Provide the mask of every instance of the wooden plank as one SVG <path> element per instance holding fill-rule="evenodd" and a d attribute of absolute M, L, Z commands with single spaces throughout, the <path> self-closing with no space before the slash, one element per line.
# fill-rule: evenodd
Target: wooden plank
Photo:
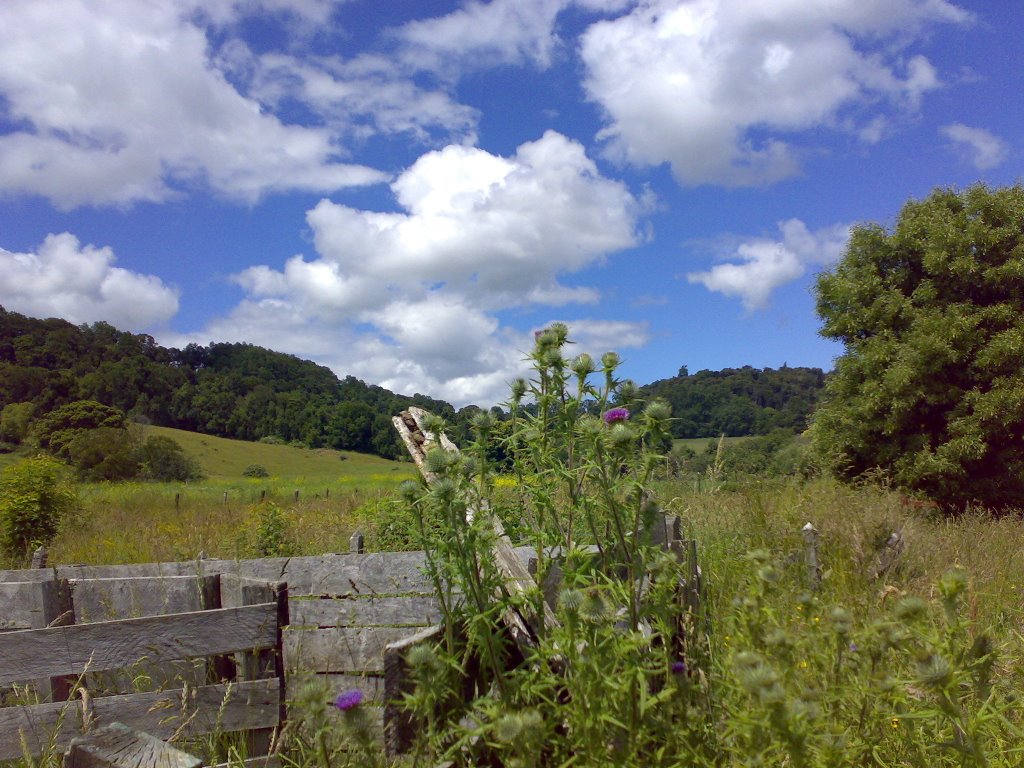
<path fill-rule="evenodd" d="M 74 579 L 69 582 L 77 624 L 198 611 L 219 607 L 217 585 L 220 578 L 215 575 L 202 577 L 190 575 L 186 576 L 170 576 L 85 579 Z"/>
<path fill-rule="evenodd" d="M 333 562 L 322 563 L 313 573 L 309 594 L 340 597 L 351 595 L 361 595 L 434 594 L 434 583 L 424 575 L 425 557 L 423 551 L 412 552 L 372 553 L 340 557 Z"/>
<path fill-rule="evenodd" d="M 95 698 L 91 700 L 92 717 L 97 724 L 120 722 L 164 739 L 174 736 L 192 738 L 218 732 L 235 732 L 252 728 L 273 727 L 278 721 L 279 682 L 275 680 L 256 681 L 205 686 L 187 691 L 171 690 Z M 0 708 L 0 761 L 22 758 L 21 740 L 24 739 L 33 755 L 38 755 L 51 746 L 62 751 L 73 738 L 80 733 L 83 716 L 81 701 Z"/>
<path fill-rule="evenodd" d="M 119 723 L 113 723 L 93 730 L 88 735 L 74 738 L 64 756 L 63 768 L 201 768 L 202 759 L 175 748 L 148 734 Z"/>
<path fill-rule="evenodd" d="M 18 630 L 44 628 L 64 610 L 67 596 L 61 594 L 62 584 L 53 579 L 53 572 L 49 571 L 50 578 L 46 580 L 0 583 L 0 632 Z"/>
<path fill-rule="evenodd" d="M 285 661 L 288 672 L 342 673 L 383 672 L 384 667 L 383 652 L 386 645 L 414 633 L 408 628 L 380 627 L 363 628 L 336 628 L 309 630 L 289 630 L 284 633 L 284 645 Z"/>
<path fill-rule="evenodd" d="M 241 649 L 274 647 L 277 637 L 277 604 L 215 610 L 0 634 L 0 684 L 27 680 L 44 676 L 80 674 L 86 671 L 102 671 L 130 666 L 144 659 L 155 661 L 191 658 L 226 653 Z"/>
<path fill-rule="evenodd" d="M 280 756 L 275 754 L 248 758 L 240 761 L 237 760 L 216 764 L 210 768 L 283 768 L 283 764 Z"/>
<path fill-rule="evenodd" d="M 291 624 L 316 627 L 363 626 L 424 626 L 437 623 L 441 617 L 441 610 L 437 600 L 433 595 L 411 595 L 413 596 L 329 598 L 296 599 L 290 602 Z"/>

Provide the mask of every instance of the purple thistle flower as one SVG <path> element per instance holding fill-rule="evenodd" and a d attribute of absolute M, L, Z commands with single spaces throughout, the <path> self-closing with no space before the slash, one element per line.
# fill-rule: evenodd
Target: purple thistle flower
<path fill-rule="evenodd" d="M 687 673 L 687 666 L 685 662 L 681 660 L 677 660 L 671 664 L 671 671 L 673 675 L 681 675 Z"/>
<path fill-rule="evenodd" d="M 617 407 L 608 410 L 603 415 L 604 422 L 610 425 L 628 420 L 630 416 L 630 413 L 628 409 L 624 407 Z"/>
<path fill-rule="evenodd" d="M 849 648 L 850 652 L 856 653 L 858 651 L 858 647 L 857 643 L 850 643 Z"/>
<path fill-rule="evenodd" d="M 333 704 L 341 711 L 348 711 L 353 709 L 361 704 L 363 699 L 363 692 L 359 689 L 350 689 L 338 695 Z"/>

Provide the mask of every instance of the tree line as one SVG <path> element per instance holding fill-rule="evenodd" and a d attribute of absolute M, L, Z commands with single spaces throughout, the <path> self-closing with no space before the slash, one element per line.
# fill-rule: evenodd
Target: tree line
<path fill-rule="evenodd" d="M 471 405 L 457 411 L 449 403 L 420 394 L 400 395 L 350 376 L 339 379 L 330 369 L 306 360 L 243 343 L 190 344 L 182 349 L 161 347 L 150 335 L 123 332 L 104 322 L 78 326 L 59 319 L 35 319 L 0 308 L 0 406 L 7 415 L 0 425 L 0 440 L 15 442 L 30 420 L 39 419 L 58 408 L 79 401 L 92 401 L 121 411 L 128 420 L 244 440 L 262 440 L 372 453 L 387 458 L 405 457 L 390 418 L 412 404 L 444 417 L 452 427 L 455 440 L 468 431 L 469 420 L 481 409 Z M 703 371 L 660 381 L 640 389 L 642 398 L 662 397 L 674 406 L 673 434 L 678 437 L 765 434 L 781 427 L 802 431 L 824 377 L 819 369 L 785 368 L 776 371 L 746 368 L 717 372 Z M 492 409 L 499 420 L 506 415 L 499 409 Z"/>

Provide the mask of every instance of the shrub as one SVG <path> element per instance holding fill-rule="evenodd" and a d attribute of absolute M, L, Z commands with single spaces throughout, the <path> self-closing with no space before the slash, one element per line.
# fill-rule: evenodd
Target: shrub
<path fill-rule="evenodd" d="M 251 478 L 264 478 L 269 477 L 269 473 L 264 466 L 257 464 L 252 464 L 243 469 L 243 476 Z"/>
<path fill-rule="evenodd" d="M 0 475 L 0 550 L 6 556 L 17 561 L 28 562 L 32 550 L 39 545 L 49 545 L 56 534 L 62 518 L 74 507 L 76 496 L 64 465 L 49 456 L 37 456 L 7 467 Z"/>
<path fill-rule="evenodd" d="M 254 539 L 254 546 L 255 554 L 259 557 L 288 557 L 294 555 L 297 548 L 286 517 L 280 508 L 272 503 L 264 503 L 256 506 L 256 525 Z"/>
<path fill-rule="evenodd" d="M 167 482 L 195 480 L 203 477 L 202 471 L 197 462 L 186 455 L 180 445 L 171 438 L 155 435 L 148 438 L 141 448 L 140 453 L 143 475 L 148 479 Z"/>

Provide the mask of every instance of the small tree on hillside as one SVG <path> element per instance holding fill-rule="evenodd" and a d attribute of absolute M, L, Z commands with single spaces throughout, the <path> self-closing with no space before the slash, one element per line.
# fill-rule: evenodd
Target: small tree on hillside
<path fill-rule="evenodd" d="M 824 322 L 822 336 L 841 341 L 846 348 L 827 384 L 826 401 L 816 412 L 812 433 L 823 460 L 836 474 L 847 479 L 878 471 L 898 486 L 925 495 L 953 508 L 976 502 L 997 507 L 1024 506 L 1024 257 L 1024 189 L 1021 185 L 995 190 L 977 184 L 963 192 L 939 190 L 923 201 L 906 203 L 891 231 L 876 224 L 856 227 L 842 261 L 817 281 L 817 308 Z"/>

